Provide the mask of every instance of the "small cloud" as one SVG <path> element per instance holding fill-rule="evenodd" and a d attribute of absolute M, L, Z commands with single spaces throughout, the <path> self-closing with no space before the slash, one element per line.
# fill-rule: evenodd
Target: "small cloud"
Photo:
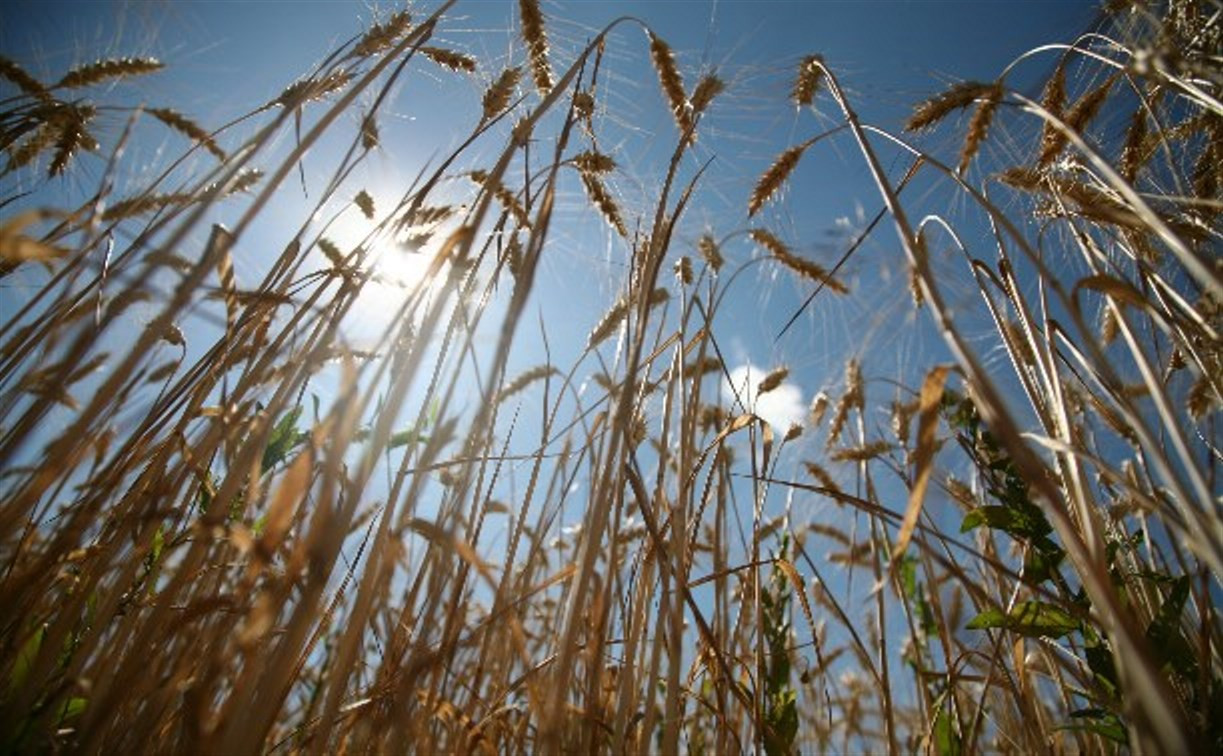
<path fill-rule="evenodd" d="M 736 391 L 731 389 L 733 385 L 749 410 L 768 422 L 777 432 L 784 433 L 792 424 L 803 424 L 807 409 L 803 401 L 802 392 L 797 384 L 786 382 L 761 396 L 757 396 L 757 386 L 769 371 L 760 369 L 749 362 L 730 370 L 730 382 L 723 381 L 722 394 L 728 402 L 733 403 Z"/>

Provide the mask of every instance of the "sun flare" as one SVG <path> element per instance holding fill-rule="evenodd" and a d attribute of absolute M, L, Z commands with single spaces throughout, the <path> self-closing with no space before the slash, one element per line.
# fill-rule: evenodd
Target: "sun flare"
<path fill-rule="evenodd" d="M 369 275 L 362 287 L 359 305 L 355 313 L 354 324 L 359 331 L 368 328 L 381 329 L 422 286 L 431 288 L 443 278 L 444 268 L 430 276 L 430 269 L 439 247 L 435 239 L 437 235 L 423 233 L 421 229 L 369 218 L 355 204 L 340 211 L 324 228 L 321 234 L 320 253 L 327 258 L 338 252 L 343 260 L 355 260 L 360 271 Z"/>

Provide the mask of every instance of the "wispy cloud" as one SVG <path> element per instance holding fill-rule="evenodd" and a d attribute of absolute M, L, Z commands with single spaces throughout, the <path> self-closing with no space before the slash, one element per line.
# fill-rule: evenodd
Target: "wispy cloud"
<path fill-rule="evenodd" d="M 806 412 L 801 389 L 797 384 L 787 381 L 771 391 L 759 396 L 757 394 L 757 386 L 769 371 L 757 367 L 748 362 L 730 370 L 730 382 L 723 381 L 722 390 L 727 402 L 733 402 L 735 394 L 732 385 L 749 409 L 774 427 L 776 431 L 784 433 L 793 423 L 803 423 Z"/>

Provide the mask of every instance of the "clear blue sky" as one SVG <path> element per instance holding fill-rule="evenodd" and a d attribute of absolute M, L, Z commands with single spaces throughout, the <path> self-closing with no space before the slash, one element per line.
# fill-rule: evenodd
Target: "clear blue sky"
<path fill-rule="evenodd" d="M 773 204 L 749 224 L 744 201 L 759 174 L 781 150 L 840 121 L 827 97 L 817 101 L 817 112 L 799 112 L 785 102 L 796 62 L 806 54 L 821 53 L 838 75 L 865 120 L 896 130 L 915 102 L 960 79 L 990 79 L 1016 56 L 1044 42 L 1069 41 L 1092 25 L 1098 3 L 1078 0 L 664 0 L 644 1 L 544 0 L 555 67 L 562 68 L 591 36 L 617 16 L 640 17 L 675 49 L 689 85 L 703 72 L 714 69 L 731 85 L 709 114 L 691 165 L 715 158 L 702 186 L 704 195 L 678 236 L 680 253 L 706 228 L 721 236 L 763 221 L 801 252 L 827 265 L 836 259 L 851 234 L 878 208 L 878 201 L 847 141 L 810 151 L 791 181 L 787 202 Z M 117 85 L 112 95 L 127 101 L 175 107 L 211 127 L 266 103 L 340 44 L 401 4 L 334 1 L 93 0 L 88 2 L 9 0 L 0 6 L 0 52 L 50 81 L 72 66 L 101 57 L 151 54 L 168 64 L 164 71 Z M 456 145 L 455 112 L 470 124 L 484 86 L 506 65 L 524 62 L 515 0 L 460 0 L 433 41 L 477 56 L 482 67 L 473 78 L 436 71 L 409 81 L 383 115 L 385 150 L 356 177 L 380 199 L 411 180 L 424 162 Z M 761 273 L 737 288 L 726 329 L 732 361 L 766 368 L 784 361 L 793 367 L 801 404 L 839 378 L 845 354 L 865 347 L 850 340 L 865 333 L 878 354 L 895 356 L 878 369 L 895 377 L 939 348 L 936 341 L 895 343 L 870 296 L 845 304 L 823 297 L 785 343 L 773 341 L 777 330 L 808 292 L 810 286 Z M 603 125 L 622 168 L 614 187 L 628 207 L 660 179 L 659 165 L 675 138 L 639 28 L 627 24 L 611 39 L 604 88 L 608 116 Z M 537 302 L 540 317 L 554 324 L 555 362 L 567 364 L 623 279 L 623 251 L 609 247 L 602 229 L 577 222 L 552 234 L 562 248 L 546 260 L 543 291 L 561 292 Z M 889 229 L 877 231 L 844 272 L 858 291 L 872 288 L 902 305 L 899 252 Z M 91 188 L 87 179 L 50 181 L 26 201 L 66 204 L 68 195 Z M 1019 69 L 1010 86 L 1031 89 L 1056 59 L 1048 54 Z M 254 285 L 260 274 L 259 256 L 248 249 L 236 254 L 240 283 Z M 324 180 L 331 161 L 317 151 L 306 162 L 307 180 L 316 185 Z M 952 149 L 959 132 L 945 131 L 927 138 L 925 145 Z M 141 158 L 154 165 L 160 148 L 181 148 L 167 135 Z M 739 262 L 757 253 L 742 239 L 726 253 Z M 593 285 L 598 296 L 567 296 L 570 291 Z M 99 176 L 102 157 L 83 167 L 88 176 Z M 284 244 L 273 229 L 263 229 L 269 245 Z M 5 294 L 0 316 L 11 313 L 15 298 Z M 420 19 L 438 6 L 431 2 L 415 6 Z M 539 355 L 524 351 L 522 365 L 536 364 Z"/>

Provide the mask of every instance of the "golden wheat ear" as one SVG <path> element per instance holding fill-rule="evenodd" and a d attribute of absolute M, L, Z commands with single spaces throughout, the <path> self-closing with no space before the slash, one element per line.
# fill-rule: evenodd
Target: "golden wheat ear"
<path fill-rule="evenodd" d="M 545 29 L 544 17 L 537 0 L 520 0 L 519 4 L 522 35 L 527 48 L 534 81 L 541 96 L 546 96 L 553 87 L 553 73 L 548 59 L 549 45 Z"/>
<path fill-rule="evenodd" d="M 803 154 L 809 145 L 803 144 L 788 149 L 779 154 L 770 166 L 761 176 L 750 195 L 748 202 L 748 217 L 755 215 L 764 204 L 777 193 L 797 166 Z"/>
<path fill-rule="evenodd" d="M 926 128 L 935 124 L 956 110 L 965 108 L 981 97 L 987 96 L 994 88 L 996 84 L 966 81 L 955 84 L 943 92 L 924 101 L 917 106 L 903 128 L 908 131 L 914 131 Z"/>

